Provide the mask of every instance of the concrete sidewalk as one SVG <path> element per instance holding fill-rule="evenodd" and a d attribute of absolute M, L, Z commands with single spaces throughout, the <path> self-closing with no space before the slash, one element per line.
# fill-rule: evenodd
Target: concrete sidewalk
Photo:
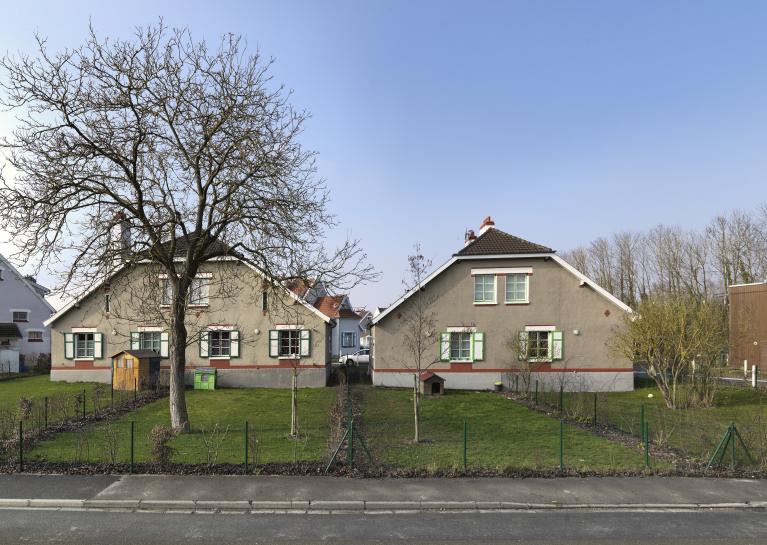
<path fill-rule="evenodd" d="M 127 476 L 3 475 L 0 479 L 0 508 L 33 508 L 88 509 L 176 512 L 329 512 L 468 511 L 566 509 L 660 509 L 683 510 L 710 509 L 767 509 L 767 480 L 660 477 L 636 478 L 554 478 L 550 479 L 468 478 L 444 479 L 355 479 L 330 477 L 234 476 L 166 476 L 144 475 Z"/>

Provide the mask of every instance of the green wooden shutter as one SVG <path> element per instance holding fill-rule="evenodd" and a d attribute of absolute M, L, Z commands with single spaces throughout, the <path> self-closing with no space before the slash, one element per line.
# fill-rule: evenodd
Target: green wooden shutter
<path fill-rule="evenodd" d="M 310 357 L 311 353 L 311 330 L 300 330 L 300 357 Z"/>
<path fill-rule="evenodd" d="M 240 358 L 240 339 L 238 330 L 231 330 L 230 333 L 230 358 Z"/>
<path fill-rule="evenodd" d="M 160 353 L 161 358 L 169 358 L 169 332 L 161 332 Z"/>
<path fill-rule="evenodd" d="M 473 350 L 473 354 L 472 361 L 482 361 L 484 358 L 484 332 L 476 332 L 472 336 Z"/>
<path fill-rule="evenodd" d="M 209 357 L 209 331 L 204 331 L 200 333 L 199 346 L 199 356 L 205 358 Z"/>
<path fill-rule="evenodd" d="M 552 331 L 550 335 L 551 356 L 553 360 L 563 360 L 563 331 Z"/>
<path fill-rule="evenodd" d="M 527 359 L 528 349 L 528 333 L 525 331 L 519 331 L 518 345 L 519 343 L 518 357 L 519 361 L 524 361 Z"/>
<path fill-rule="evenodd" d="M 450 333 L 440 333 L 440 361 L 449 361 L 450 357 Z"/>
<path fill-rule="evenodd" d="M 279 330 L 269 330 L 269 357 L 275 358 L 279 356 Z"/>
<path fill-rule="evenodd" d="M 69 359 L 70 360 L 74 359 L 75 352 L 74 347 L 74 333 L 64 333 L 64 355 L 65 359 Z"/>
<path fill-rule="evenodd" d="M 103 359 L 103 334 L 96 332 L 94 335 L 94 359 Z"/>
<path fill-rule="evenodd" d="M 140 349 L 140 333 L 138 332 L 131 332 L 130 335 L 130 347 L 132 350 L 136 350 Z"/>

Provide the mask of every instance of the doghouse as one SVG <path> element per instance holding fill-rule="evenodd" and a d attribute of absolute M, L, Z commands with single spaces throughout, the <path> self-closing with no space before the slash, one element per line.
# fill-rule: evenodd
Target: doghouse
<path fill-rule="evenodd" d="M 160 354 L 152 350 L 142 349 L 138 350 L 124 350 L 112 356 L 113 364 L 112 382 L 114 390 L 127 390 L 131 391 L 145 387 L 154 387 L 158 383 L 160 367 Z"/>
<path fill-rule="evenodd" d="M 442 395 L 444 392 L 444 385 L 445 379 L 430 371 L 425 371 L 420 374 L 420 390 L 422 395 Z"/>

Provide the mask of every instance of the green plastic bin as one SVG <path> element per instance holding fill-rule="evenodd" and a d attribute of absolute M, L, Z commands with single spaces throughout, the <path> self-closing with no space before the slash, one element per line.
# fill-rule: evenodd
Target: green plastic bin
<path fill-rule="evenodd" d="M 194 390 L 215 390 L 216 382 L 216 368 L 210 367 L 200 368 L 195 369 L 194 378 Z"/>

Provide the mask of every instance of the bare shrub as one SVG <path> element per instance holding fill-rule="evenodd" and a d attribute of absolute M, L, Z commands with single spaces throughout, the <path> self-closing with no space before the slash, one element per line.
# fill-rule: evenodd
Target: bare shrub
<path fill-rule="evenodd" d="M 104 398 L 105 392 L 105 385 L 101 383 L 98 383 L 93 386 L 92 391 L 92 401 L 94 409 L 94 413 L 100 412 L 102 399 Z"/>
<path fill-rule="evenodd" d="M 113 421 L 108 420 L 102 428 L 104 435 L 103 449 L 105 457 L 112 466 L 117 463 L 119 455 L 120 435 L 118 427 L 114 425 Z"/>
<path fill-rule="evenodd" d="M 208 466 L 216 465 L 221 447 L 225 441 L 230 429 L 228 425 L 222 429 L 217 422 L 210 430 L 206 431 L 203 427 L 201 433 L 201 438 L 206 450 L 206 459 Z"/>
<path fill-rule="evenodd" d="M 75 438 L 73 457 L 72 461 L 77 464 L 84 462 L 89 458 L 90 450 L 90 438 L 88 432 L 84 429 L 80 429 L 74 432 Z"/>
<path fill-rule="evenodd" d="M 149 436 L 152 447 L 151 453 L 155 462 L 162 467 L 166 467 L 177 450 L 167 444 L 175 437 L 175 433 L 170 427 L 157 424 L 153 427 Z"/>
<path fill-rule="evenodd" d="M 20 397 L 17 402 L 17 406 L 20 420 L 27 420 L 31 417 L 34 405 L 33 400 L 27 397 Z"/>

